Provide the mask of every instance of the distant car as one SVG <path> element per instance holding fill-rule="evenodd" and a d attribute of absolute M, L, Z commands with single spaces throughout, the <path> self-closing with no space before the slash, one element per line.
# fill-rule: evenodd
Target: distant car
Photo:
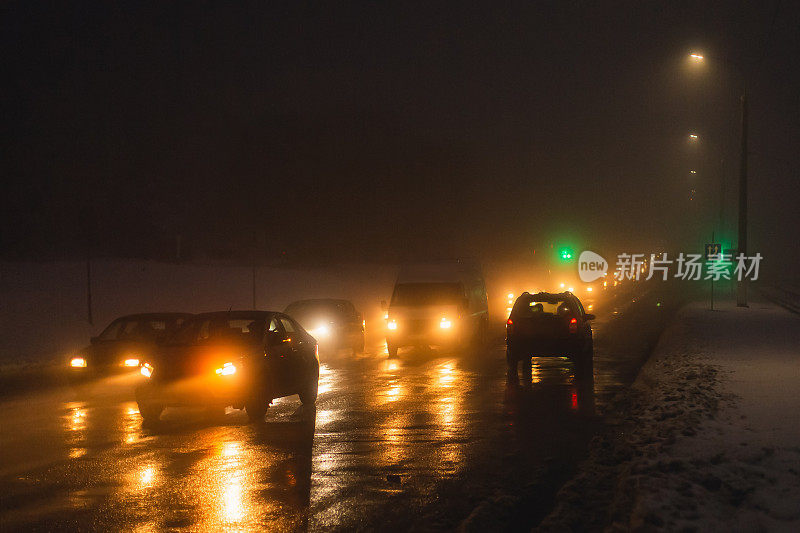
<path fill-rule="evenodd" d="M 596 317 L 592 314 L 586 313 L 580 301 L 570 291 L 556 294 L 542 292 L 534 294 L 524 292 L 516 299 L 507 322 L 507 359 L 509 376 L 516 376 L 518 362 L 523 361 L 524 377 L 528 380 L 531 370 L 531 356 L 566 356 L 573 361 L 577 374 L 583 376 L 592 374 L 593 345 L 592 330 L 589 322 Z"/>
<path fill-rule="evenodd" d="M 411 264 L 402 266 L 395 283 L 391 299 L 387 306 L 386 325 L 387 350 L 390 357 L 397 357 L 399 348 L 407 346 L 428 347 L 432 345 L 447 348 L 463 348 L 469 345 L 482 345 L 486 340 L 488 328 L 488 301 L 485 285 L 479 265 L 449 260 L 449 262 Z"/>
<path fill-rule="evenodd" d="M 365 347 L 365 322 L 363 316 L 350 301 L 341 299 L 308 299 L 293 302 L 285 308 L 284 313 L 298 321 L 318 342 L 322 349 L 337 349 L 344 348 L 351 349 L 354 354 L 363 352 Z"/>
<path fill-rule="evenodd" d="M 114 320 L 98 336 L 91 339 L 91 344 L 70 358 L 68 364 L 73 378 L 106 375 L 133 371 L 138 372 L 141 364 L 150 357 L 159 343 L 175 333 L 193 315 L 186 313 L 151 313 L 124 316 Z"/>
<path fill-rule="evenodd" d="M 216 412 L 228 406 L 245 410 L 252 421 L 262 420 L 272 399 L 298 394 L 304 406 L 314 405 L 317 396 L 319 371 L 317 341 L 295 321 L 283 313 L 260 311 L 229 311 L 196 315 L 167 343 L 161 346 L 155 357 L 145 363 L 141 371 L 149 379 L 135 390 L 141 416 L 145 422 L 156 421 L 166 406 L 201 406 Z"/>

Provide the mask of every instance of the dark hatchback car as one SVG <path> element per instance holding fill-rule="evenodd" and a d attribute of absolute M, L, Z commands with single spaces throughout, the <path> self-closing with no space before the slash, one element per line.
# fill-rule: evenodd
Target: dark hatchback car
<path fill-rule="evenodd" d="M 166 343 L 162 345 L 154 358 L 146 362 L 141 371 L 149 379 L 135 390 L 141 416 L 147 422 L 157 420 L 164 408 L 171 406 L 201 406 L 216 412 L 228 406 L 245 410 L 252 421 L 262 420 L 272 399 L 298 394 L 304 406 L 315 405 L 318 388 L 319 366 L 316 341 L 295 321 L 282 313 L 259 311 L 230 311 L 197 315 Z"/>
<path fill-rule="evenodd" d="M 321 348 L 326 350 L 351 349 L 354 354 L 363 352 L 365 347 L 365 322 L 363 316 L 350 301 L 341 299 L 308 299 L 294 302 L 288 305 L 283 312 L 300 322 L 319 343 Z"/>
<path fill-rule="evenodd" d="M 525 292 L 516 299 L 507 322 L 507 357 L 509 377 L 516 376 L 518 362 L 523 361 L 523 378 L 528 382 L 531 371 L 531 360 L 532 356 L 549 357 L 568 357 L 575 366 L 576 375 L 589 376 L 593 370 L 593 347 L 592 330 L 589 322 L 596 316 L 586 313 L 578 298 L 569 292 L 555 294 L 542 292 L 534 294 Z"/>
<path fill-rule="evenodd" d="M 76 379 L 83 377 L 108 375 L 139 370 L 140 365 L 152 355 L 158 344 L 171 336 L 193 315 L 186 313 L 151 313 L 124 316 L 116 319 L 107 326 L 100 335 L 91 339 L 91 344 L 70 358 L 68 364 L 72 377 Z"/>

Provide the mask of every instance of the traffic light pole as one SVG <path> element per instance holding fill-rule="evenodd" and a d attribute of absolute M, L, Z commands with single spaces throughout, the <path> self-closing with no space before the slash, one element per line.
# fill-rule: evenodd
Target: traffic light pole
<path fill-rule="evenodd" d="M 747 253 L 747 146 L 748 124 L 748 114 L 747 95 L 746 88 L 741 97 L 741 134 L 740 157 L 739 190 L 738 225 L 738 240 L 737 253 L 746 257 Z M 746 277 L 742 276 L 737 282 L 737 307 L 748 307 L 747 300 L 747 292 Z"/>

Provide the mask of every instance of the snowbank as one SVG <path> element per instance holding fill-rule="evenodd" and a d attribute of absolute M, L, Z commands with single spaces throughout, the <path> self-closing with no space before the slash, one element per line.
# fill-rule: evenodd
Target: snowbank
<path fill-rule="evenodd" d="M 621 395 L 609 411 L 609 430 L 593 442 L 589 459 L 582 465 L 577 476 L 561 489 L 556 508 L 538 527 L 543 531 L 572 529 L 667 530 L 800 530 L 800 321 L 799 317 L 771 304 L 756 302 L 748 309 L 741 309 L 726 301 L 719 311 L 709 311 L 702 303 L 685 307 L 662 336 L 653 356 L 643 368 L 631 390 Z M 620 413 L 615 420 L 610 413 Z"/>

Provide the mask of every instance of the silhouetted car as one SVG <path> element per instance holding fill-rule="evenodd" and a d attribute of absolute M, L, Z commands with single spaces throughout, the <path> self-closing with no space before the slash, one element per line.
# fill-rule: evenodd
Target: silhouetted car
<path fill-rule="evenodd" d="M 186 313 L 151 313 L 124 316 L 116 319 L 96 337 L 91 338 L 91 344 L 69 359 L 68 365 L 73 378 L 113 374 L 132 371 L 138 372 L 141 364 L 152 355 L 158 344 L 172 335 L 193 315 Z"/>
<path fill-rule="evenodd" d="M 141 415 L 146 422 L 157 420 L 166 406 L 199 405 L 215 411 L 231 406 L 238 409 L 244 408 L 252 421 L 263 419 L 272 399 L 298 394 L 304 406 L 314 405 L 317 396 L 319 371 L 317 343 L 297 322 L 282 313 L 261 311 L 229 311 L 195 315 L 168 343 L 161 345 L 155 357 L 144 364 L 141 371 L 149 380 L 136 389 L 136 397 Z"/>
<path fill-rule="evenodd" d="M 322 349 L 350 348 L 354 354 L 363 352 L 365 347 L 365 322 L 363 316 L 350 301 L 341 299 L 308 299 L 294 302 L 290 304 L 285 308 L 284 312 L 299 322 L 318 342 Z"/>
<path fill-rule="evenodd" d="M 572 360 L 578 375 L 592 375 L 593 346 L 592 331 L 589 321 L 595 319 L 594 315 L 586 313 L 578 298 L 569 292 L 555 294 L 542 292 L 534 294 L 524 292 L 516 299 L 507 322 L 507 358 L 509 377 L 516 376 L 518 362 L 523 361 L 523 375 L 526 384 L 530 381 L 531 365 L 531 356 L 549 357 L 566 356 Z"/>

